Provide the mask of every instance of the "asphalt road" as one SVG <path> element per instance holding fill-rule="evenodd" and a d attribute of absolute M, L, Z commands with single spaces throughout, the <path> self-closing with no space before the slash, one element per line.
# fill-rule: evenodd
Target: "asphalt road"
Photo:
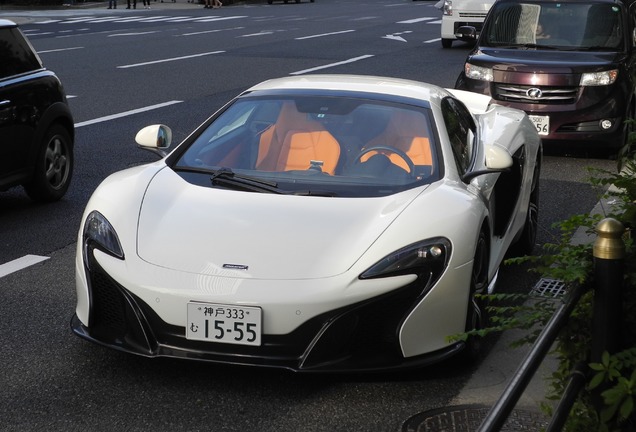
<path fill-rule="evenodd" d="M 0 16 L 17 19 L 47 66 L 57 72 L 65 85 L 76 121 L 76 168 L 73 183 L 65 200 L 47 206 L 33 204 L 19 188 L 0 194 L 0 272 L 30 254 L 44 260 L 0 277 L 0 431 L 203 430 L 226 431 L 395 431 L 407 418 L 419 412 L 447 405 L 479 368 L 450 362 L 411 374 L 364 376 L 347 375 L 325 376 L 299 375 L 281 371 L 138 358 L 95 346 L 72 336 L 68 324 L 74 309 L 74 260 L 76 236 L 84 206 L 94 188 L 109 174 L 126 167 L 155 160 L 155 156 L 134 147 L 135 132 L 149 123 L 165 123 L 173 129 L 177 143 L 232 96 L 266 78 L 311 72 L 372 74 L 410 78 L 452 87 L 469 48 L 459 43 L 444 51 L 439 40 L 439 12 L 430 1 L 390 0 L 318 0 L 314 3 L 236 5 L 210 11 L 191 4 L 132 10 L 122 9 L 122 0 L 116 12 L 101 8 L 46 11 L 0 11 Z M 549 152 L 545 158 L 541 181 L 540 244 L 555 240 L 554 222 L 592 209 L 599 196 L 587 183 L 589 166 L 612 169 L 615 162 Z M 503 268 L 500 290 L 527 292 L 537 280 L 523 268 Z"/>

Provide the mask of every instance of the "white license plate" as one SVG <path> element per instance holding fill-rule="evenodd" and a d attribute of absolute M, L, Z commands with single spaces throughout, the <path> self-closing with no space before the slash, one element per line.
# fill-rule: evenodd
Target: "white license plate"
<path fill-rule="evenodd" d="M 544 116 L 528 115 L 529 119 L 532 121 L 536 128 L 539 135 L 548 135 L 550 130 L 550 120 L 549 116 Z"/>
<path fill-rule="evenodd" d="M 262 310 L 258 307 L 248 307 L 224 304 L 218 304 L 195 302 L 188 302 L 187 307 L 187 326 L 186 339 L 222 343 L 260 346 L 262 329 Z"/>

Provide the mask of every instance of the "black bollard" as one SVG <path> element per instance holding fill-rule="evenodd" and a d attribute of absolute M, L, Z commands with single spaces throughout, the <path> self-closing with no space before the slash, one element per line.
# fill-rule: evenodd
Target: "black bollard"
<path fill-rule="evenodd" d="M 621 303 L 622 289 L 624 282 L 624 267 L 625 247 L 622 237 L 625 231 L 623 224 L 614 218 L 606 218 L 597 225 L 596 231 L 598 235 L 593 247 L 594 265 L 594 301 L 592 339 L 590 357 L 591 362 L 600 362 L 604 351 L 615 353 L 619 348 L 621 332 Z"/>

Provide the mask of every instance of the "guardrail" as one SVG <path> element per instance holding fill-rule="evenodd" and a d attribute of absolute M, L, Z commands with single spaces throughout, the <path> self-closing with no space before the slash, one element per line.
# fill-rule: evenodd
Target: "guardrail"
<path fill-rule="evenodd" d="M 593 246 L 594 266 L 594 291 L 593 329 L 590 362 L 599 362 L 604 351 L 615 352 L 618 346 L 618 341 L 621 307 L 620 303 L 623 280 L 625 248 L 622 238 L 625 228 L 617 219 L 607 218 L 600 222 L 596 227 L 597 237 Z M 550 319 L 510 380 L 499 399 L 490 410 L 480 425 L 478 432 L 495 432 L 501 429 L 542 362 L 559 333 L 586 289 L 584 285 L 577 285 L 569 293 Z M 579 391 L 585 383 L 588 370 L 587 362 L 576 365 L 546 431 L 550 432 L 561 431 Z"/>

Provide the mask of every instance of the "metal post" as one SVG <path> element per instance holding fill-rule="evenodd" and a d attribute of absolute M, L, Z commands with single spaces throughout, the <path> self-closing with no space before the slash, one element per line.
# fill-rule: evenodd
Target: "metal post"
<path fill-rule="evenodd" d="M 621 222 L 612 218 L 606 218 L 598 224 L 596 230 L 598 235 L 593 247 L 595 291 L 594 296 L 593 323 L 590 361 L 599 362 L 604 351 L 615 353 L 619 346 L 621 324 L 621 298 L 624 275 L 624 268 L 625 246 L 622 238 L 625 228 Z"/>

